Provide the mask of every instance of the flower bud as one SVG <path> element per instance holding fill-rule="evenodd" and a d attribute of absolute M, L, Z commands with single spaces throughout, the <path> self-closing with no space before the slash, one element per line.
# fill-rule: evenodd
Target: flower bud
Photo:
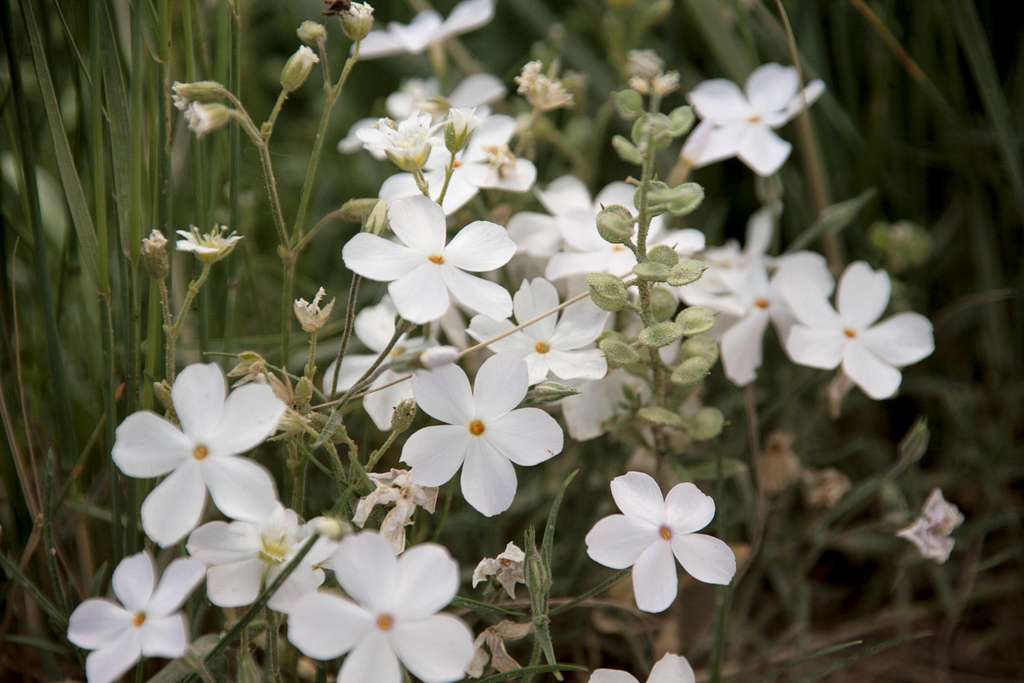
<path fill-rule="evenodd" d="M 712 439 L 718 436 L 721 432 L 725 422 L 723 414 L 719 409 L 712 407 L 703 407 L 696 412 L 687 422 L 687 430 L 692 439 L 699 441 L 704 441 Z"/>
<path fill-rule="evenodd" d="M 598 345 L 609 361 L 621 366 L 631 365 L 640 361 L 640 355 L 632 346 L 621 339 L 612 337 L 601 340 Z"/>
<path fill-rule="evenodd" d="M 185 116 L 188 126 L 198 137 L 202 137 L 223 127 L 229 123 L 235 111 L 219 103 L 210 103 L 192 102 L 185 111 Z"/>
<path fill-rule="evenodd" d="M 389 228 L 388 215 L 388 209 L 386 201 L 382 200 L 378 200 L 366 218 L 363 231 L 375 235 L 381 235 Z"/>
<path fill-rule="evenodd" d="M 614 244 L 626 244 L 633 236 L 635 220 L 631 212 L 626 207 L 619 205 L 611 205 L 601 209 L 596 219 L 598 232 L 605 241 Z"/>
<path fill-rule="evenodd" d="M 175 82 L 172 86 L 172 101 L 175 107 L 184 112 L 188 109 L 189 105 L 196 101 L 203 102 L 213 101 L 220 97 L 224 89 L 220 83 L 215 81 L 198 81 L 189 83 Z"/>
<path fill-rule="evenodd" d="M 310 401 L 314 391 L 313 383 L 309 378 L 304 376 L 296 384 L 294 390 L 294 401 L 296 406 L 308 407 Z"/>
<path fill-rule="evenodd" d="M 327 516 L 312 519 L 312 524 L 313 528 L 317 534 L 331 540 L 338 540 L 347 534 L 351 532 L 351 527 L 347 521 Z"/>
<path fill-rule="evenodd" d="M 719 357 L 719 347 L 717 342 L 707 334 L 694 336 L 684 341 L 680 348 L 682 357 L 686 358 L 699 357 L 705 359 L 709 365 L 714 365 L 717 361 Z"/>
<path fill-rule="evenodd" d="M 637 413 L 637 417 L 645 421 L 658 426 L 677 428 L 683 428 L 685 423 L 681 416 L 674 412 L 665 408 L 657 406 L 648 406 L 640 409 Z"/>
<path fill-rule="evenodd" d="M 670 267 L 675 266 L 679 260 L 679 255 L 672 247 L 666 244 L 661 244 L 648 249 L 647 256 L 647 260 L 660 263 Z"/>
<path fill-rule="evenodd" d="M 668 284 L 672 286 L 684 286 L 697 281 L 708 267 L 704 262 L 694 259 L 682 259 L 676 265 L 672 267 L 667 280 Z"/>
<path fill-rule="evenodd" d="M 377 205 L 380 200 L 376 198 L 355 198 L 346 201 L 340 208 L 337 214 L 341 220 L 352 223 L 362 223 L 370 214 Z"/>
<path fill-rule="evenodd" d="M 353 2 L 347 10 L 341 12 L 340 18 L 345 35 L 352 41 L 360 41 L 368 35 L 374 25 L 373 8 L 369 3 Z"/>
<path fill-rule="evenodd" d="M 469 141 L 478 124 L 475 108 L 453 108 L 449 111 L 448 120 L 444 132 L 444 136 L 446 147 L 453 154 L 463 150 Z"/>
<path fill-rule="evenodd" d="M 563 383 L 552 381 L 543 381 L 529 389 L 525 399 L 523 405 L 529 407 L 535 407 L 552 403 L 571 396 L 577 395 L 579 392 L 573 387 Z"/>
<path fill-rule="evenodd" d="M 147 272 L 153 280 L 163 280 L 167 275 L 169 268 L 169 262 L 167 250 L 167 238 L 158 230 L 154 229 L 147 238 L 142 239 L 141 252 Z"/>
<path fill-rule="evenodd" d="M 673 322 L 660 322 L 647 327 L 640 332 L 638 339 L 642 345 L 654 348 L 658 348 L 666 346 L 679 339 L 683 336 L 683 330 L 681 326 Z"/>
<path fill-rule="evenodd" d="M 326 30 L 324 26 L 317 22 L 307 20 L 302 22 L 296 32 L 299 39 L 304 43 L 311 45 L 317 45 L 326 40 Z"/>
<path fill-rule="evenodd" d="M 624 283 L 620 278 L 604 273 L 593 273 L 586 276 L 586 280 L 591 300 L 602 310 L 613 312 L 623 309 L 629 302 L 628 292 Z"/>
<path fill-rule="evenodd" d="M 678 314 L 675 321 L 680 327 L 684 336 L 691 336 L 703 333 L 709 331 L 714 325 L 718 313 L 711 309 L 700 306 L 693 306 L 685 309 Z"/>
<path fill-rule="evenodd" d="M 653 287 L 650 293 L 651 311 L 655 321 L 662 321 L 669 320 L 675 313 L 678 307 L 679 303 L 675 295 L 665 287 Z"/>
<path fill-rule="evenodd" d="M 613 100 L 620 116 L 627 120 L 631 120 L 641 115 L 644 111 L 643 99 L 637 91 L 630 89 L 614 92 Z"/>
<path fill-rule="evenodd" d="M 644 158 L 643 154 L 637 146 L 621 135 L 615 135 L 612 140 L 613 147 L 622 160 L 635 165 L 640 166 L 644 164 Z"/>
<path fill-rule="evenodd" d="M 673 188 L 660 181 L 653 181 L 648 194 L 649 207 L 653 213 L 670 213 L 676 216 L 686 215 L 697 209 L 704 199 L 704 190 L 698 183 L 684 183 Z"/>
<path fill-rule="evenodd" d="M 649 282 L 662 282 L 666 281 L 670 270 L 668 266 L 664 264 L 652 261 L 645 261 L 636 265 L 633 270 L 634 274 L 642 280 Z"/>
<path fill-rule="evenodd" d="M 455 363 L 460 357 L 460 350 L 452 346 L 445 345 L 432 347 L 427 349 L 420 354 L 417 360 L 418 365 L 425 369 L 434 369 Z"/>
<path fill-rule="evenodd" d="M 309 76 L 314 66 L 319 63 L 319 57 L 308 47 L 303 45 L 288 59 L 281 71 L 280 82 L 282 89 L 287 93 L 294 92 L 302 86 Z"/>
<path fill-rule="evenodd" d="M 411 425 L 417 414 L 417 406 L 415 400 L 411 399 L 407 399 L 400 402 L 394 409 L 392 415 L 391 428 L 394 433 L 401 433 L 407 430 Z"/>
<path fill-rule="evenodd" d="M 166 411 L 167 410 L 173 410 L 172 389 L 170 383 L 166 380 L 161 380 L 163 381 L 153 383 L 154 395 Z"/>
<path fill-rule="evenodd" d="M 671 378 L 672 382 L 683 386 L 687 386 L 695 384 L 703 380 L 710 372 L 711 364 L 706 358 L 699 356 L 694 356 L 684 360 L 672 371 Z"/>

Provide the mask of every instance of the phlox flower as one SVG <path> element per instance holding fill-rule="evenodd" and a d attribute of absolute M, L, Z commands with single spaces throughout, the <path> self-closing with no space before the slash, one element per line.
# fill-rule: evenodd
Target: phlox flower
<path fill-rule="evenodd" d="M 795 68 L 771 63 L 758 67 L 748 78 L 743 91 L 734 83 L 725 79 L 712 79 L 701 83 L 689 93 L 688 99 L 702 120 L 689 136 L 681 151 L 681 156 L 693 167 L 697 168 L 732 157 L 738 158 L 760 176 L 770 176 L 780 168 L 791 152 L 792 145 L 773 132 L 787 123 L 824 93 L 825 85 L 818 79 L 799 91 L 799 74 Z"/>
<path fill-rule="evenodd" d="M 389 282 L 388 291 L 399 315 L 410 322 L 421 324 L 438 319 L 449 309 L 451 295 L 466 308 L 501 318 L 512 314 L 511 296 L 500 285 L 466 273 L 496 270 L 509 261 L 516 248 L 501 226 L 485 221 L 477 221 L 465 226 L 447 245 L 444 211 L 435 203 L 422 195 L 389 202 L 388 217 L 391 228 L 400 244 L 362 231 L 345 244 L 342 254 L 346 267 L 368 279 Z"/>
<path fill-rule="evenodd" d="M 667 653 L 652 668 L 650 675 L 647 679 L 647 683 L 694 683 L 696 679 L 693 670 L 686 658 L 678 655 Z M 623 671 L 606 669 L 598 669 L 593 672 L 589 679 L 589 683 L 639 683 L 638 679 L 632 675 Z"/>
<path fill-rule="evenodd" d="M 439 486 L 450 480 L 461 467 L 461 487 L 466 500 L 484 516 L 494 516 L 509 508 L 516 493 L 517 479 L 513 464 L 532 466 L 548 460 L 562 451 L 563 433 L 556 420 L 539 408 L 515 408 L 526 396 L 528 385 L 528 371 L 525 361 L 516 354 L 504 352 L 491 357 L 480 366 L 472 389 L 464 371 L 456 365 L 416 373 L 413 378 L 413 393 L 418 404 L 427 414 L 445 424 L 422 428 L 410 436 L 403 447 L 401 461 L 411 465 L 411 477 L 416 484 L 427 486 Z"/>
<path fill-rule="evenodd" d="M 474 588 L 480 583 L 486 581 L 488 577 L 494 576 L 511 599 L 515 600 L 515 586 L 519 583 L 525 583 L 525 553 L 514 542 L 509 542 L 504 550 L 494 558 L 483 558 L 474 570 L 471 583 Z"/>
<path fill-rule="evenodd" d="M 409 24 L 389 22 L 385 30 L 372 30 L 361 42 L 359 55 L 361 60 L 372 59 L 399 54 L 418 54 L 433 45 L 484 26 L 491 21 L 494 15 L 494 0 L 463 0 L 452 11 L 445 20 L 434 10 L 421 11 Z"/>
<path fill-rule="evenodd" d="M 957 506 L 946 501 L 940 488 L 934 488 L 922 508 L 920 516 L 910 525 L 899 531 L 896 535 L 914 544 L 923 557 L 930 559 L 939 564 L 946 563 L 955 543 L 950 534 L 963 523 L 964 519 Z"/>
<path fill-rule="evenodd" d="M 876 324 L 888 305 L 891 288 L 890 278 L 884 270 L 874 271 L 864 261 L 849 264 L 840 279 L 834 308 L 827 302 L 827 293 L 815 288 L 813 283 L 797 278 L 787 279 L 780 284 L 781 291 L 798 322 L 789 332 L 786 342 L 787 352 L 796 363 L 822 369 L 832 369 L 841 366 L 844 373 L 871 398 L 878 400 L 888 398 L 895 394 L 901 382 L 901 368 L 919 361 L 930 355 L 934 349 L 932 325 L 925 316 L 915 313 L 900 313 Z"/>
<path fill-rule="evenodd" d="M 490 345 L 494 351 L 514 353 L 524 358 L 529 369 L 529 381 L 531 385 L 543 381 L 550 373 L 561 379 L 599 379 L 607 373 L 607 361 L 602 351 L 592 348 L 582 348 L 592 344 L 602 332 L 609 314 L 596 306 L 587 298 L 566 308 L 560 314 L 552 314 Z M 558 306 L 559 302 L 558 292 L 552 284 L 541 277 L 530 281 L 524 281 L 512 300 L 516 324 L 522 324 Z M 515 326 L 508 320 L 497 320 L 480 313 L 472 319 L 468 332 L 476 340 L 483 341 L 507 332 Z"/>
<path fill-rule="evenodd" d="M 352 522 L 360 528 L 364 526 L 369 516 L 378 505 L 394 505 L 380 524 L 380 533 L 389 543 L 396 554 L 403 552 L 406 545 L 406 535 L 405 528 L 413 524 L 412 518 L 416 508 L 421 507 L 431 515 L 435 511 L 438 489 L 434 487 L 419 486 L 413 483 L 408 471 L 400 469 L 392 469 L 386 473 L 369 473 L 368 477 L 376 486 L 374 490 L 359 500 Z"/>
<path fill-rule="evenodd" d="M 601 379 L 571 383 L 577 388 L 579 394 L 562 399 L 560 404 L 570 437 L 577 441 L 591 440 L 604 434 L 606 423 L 621 412 L 621 406 L 625 401 L 625 392 L 628 390 L 644 397 L 649 391 L 645 383 L 637 377 L 621 369 L 612 369 Z"/>
<path fill-rule="evenodd" d="M 315 534 L 319 518 L 303 524 L 295 512 L 278 504 L 267 517 L 255 521 L 209 522 L 191 532 L 186 546 L 190 555 L 207 565 L 207 595 L 212 603 L 221 607 L 239 607 L 253 603 L 264 586 L 273 583 L 310 536 Z M 321 537 L 269 600 L 268 607 L 283 613 L 301 597 L 316 590 L 324 581 L 324 572 L 318 567 L 335 551 L 336 543 Z"/>
<path fill-rule="evenodd" d="M 391 340 L 395 330 L 395 309 L 389 298 L 385 297 L 378 305 L 364 308 L 357 314 L 354 325 L 355 335 L 371 354 L 346 353 L 342 360 L 340 375 L 337 382 L 337 391 L 346 391 L 367 371 Z M 380 430 L 390 430 L 394 408 L 402 401 L 413 398 L 410 382 L 401 382 L 388 387 L 401 376 L 392 369 L 384 369 L 370 385 L 371 392 L 362 399 L 363 407 Z M 391 351 L 389 360 L 398 360 L 423 351 L 430 343 L 422 338 L 402 335 Z M 322 385 L 324 394 L 330 396 L 333 390 L 337 364 L 333 360 L 325 370 Z"/>
<path fill-rule="evenodd" d="M 328 563 L 348 598 L 327 592 L 314 593 L 301 600 L 289 614 L 288 639 L 304 654 L 315 659 L 328 660 L 347 654 L 338 674 L 338 683 L 402 683 L 401 665 L 424 683 L 443 683 L 461 680 L 473 656 L 473 637 L 466 625 L 458 618 L 438 612 L 456 596 L 459 584 L 458 565 L 445 548 L 435 544 L 422 544 L 409 549 L 396 558 L 389 543 L 372 531 L 345 537 Z"/>
<path fill-rule="evenodd" d="M 204 577 L 203 563 L 187 558 L 179 558 L 169 563 L 158 584 L 153 560 L 147 551 L 123 558 L 114 571 L 112 577 L 112 589 L 120 604 L 110 599 L 92 598 L 80 604 L 70 616 L 67 637 L 72 643 L 81 648 L 93 651 L 86 657 L 86 675 L 89 683 L 111 683 L 118 680 L 142 657 L 178 658 L 185 654 L 189 640 L 187 620 L 179 610 L 183 602 Z"/>
<path fill-rule="evenodd" d="M 224 375 L 217 364 L 193 364 L 179 372 L 172 389 L 172 399 L 181 429 L 151 411 L 139 411 L 127 417 L 117 429 L 112 454 L 115 463 L 126 477 L 149 478 L 170 474 L 148 494 L 141 507 L 142 526 L 148 536 L 163 548 L 175 544 L 197 525 L 201 518 L 208 490 L 217 508 L 228 517 L 251 520 L 264 518 L 277 503 L 274 482 L 269 472 L 260 465 L 239 455 L 260 444 L 275 431 L 286 407 L 268 385 L 253 383 L 237 388 L 227 395 Z"/>
<path fill-rule="evenodd" d="M 616 569 L 632 568 L 633 587 L 637 606 L 640 610 L 657 613 L 666 610 L 676 598 L 678 585 L 676 561 L 695 579 L 707 583 L 726 585 L 732 580 L 736 570 L 735 555 L 726 543 L 709 535 L 697 533 L 711 522 L 715 511 L 714 501 L 690 482 L 675 485 L 664 499 L 656 480 L 641 472 L 630 472 L 611 480 L 612 497 L 622 514 L 610 515 L 598 521 L 585 538 L 588 555 L 598 563 Z"/>

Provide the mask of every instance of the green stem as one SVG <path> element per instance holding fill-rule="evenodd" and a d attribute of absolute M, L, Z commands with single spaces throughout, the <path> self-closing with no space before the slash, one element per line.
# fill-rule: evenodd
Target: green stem
<path fill-rule="evenodd" d="M 275 683 L 281 683 L 280 662 L 280 654 L 278 640 L 278 630 L 279 626 L 277 617 L 268 607 L 264 611 L 265 619 L 267 623 L 267 642 L 268 666 L 271 680 Z"/>
<path fill-rule="evenodd" d="M 455 167 L 456 159 L 456 153 L 452 151 L 449 163 L 446 169 L 444 181 L 437 201 L 438 205 L 443 207 L 443 203 L 446 196 Z"/>
<path fill-rule="evenodd" d="M 328 399 L 337 393 L 341 364 L 347 348 L 353 329 L 356 314 L 355 310 L 359 287 L 362 277 L 353 273 L 346 304 L 346 316 L 340 344 L 334 363 L 334 374 L 332 379 L 331 390 L 328 394 Z"/>
<path fill-rule="evenodd" d="M 620 570 L 597 585 L 578 596 L 554 608 L 549 611 L 549 616 L 553 617 L 564 612 L 566 612 L 582 604 L 592 597 L 603 593 L 628 575 L 631 570 Z"/>
<path fill-rule="evenodd" d="M 204 262 L 199 276 L 193 280 L 189 284 L 184 302 L 173 323 L 165 332 L 167 343 L 167 361 L 168 381 L 173 383 L 176 373 L 176 343 L 181 331 L 185 315 L 188 313 L 196 297 L 207 280 L 212 267 L 212 263 Z M 169 317 L 169 313 L 165 317 L 165 322 Z"/>

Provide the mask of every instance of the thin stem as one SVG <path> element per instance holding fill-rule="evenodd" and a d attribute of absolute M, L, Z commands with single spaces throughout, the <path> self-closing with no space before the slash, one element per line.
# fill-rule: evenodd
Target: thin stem
<path fill-rule="evenodd" d="M 444 181 L 439 195 L 437 200 L 437 204 L 443 207 L 443 203 L 445 198 L 455 169 L 456 159 L 456 153 L 452 151 L 449 163 L 446 168 Z"/>
<path fill-rule="evenodd" d="M 331 386 L 331 390 L 328 394 L 328 397 L 333 396 L 337 393 L 341 364 L 345 353 L 353 330 L 355 318 L 355 308 L 358 295 L 359 286 L 362 278 L 357 274 L 353 274 L 349 289 L 346 307 L 346 316 L 340 344 L 334 363 L 334 373 Z"/>
<path fill-rule="evenodd" d="M 554 608 L 549 611 L 549 616 L 553 617 L 564 612 L 568 611 L 585 602 L 590 598 L 603 593 L 629 574 L 631 570 L 620 570 L 597 585 L 578 596 Z"/>
<path fill-rule="evenodd" d="M 278 640 L 278 624 L 277 617 L 268 607 L 264 611 L 265 619 L 267 623 L 267 642 L 268 666 L 271 679 L 274 683 L 281 683 L 280 660 L 280 654 Z"/>
<path fill-rule="evenodd" d="M 168 381 L 173 382 L 176 372 L 175 353 L 177 340 L 180 334 L 184 318 L 209 276 L 213 263 L 204 262 L 199 276 L 190 282 L 186 294 L 183 304 L 170 328 L 164 330 L 167 340 L 168 368 Z"/>
<path fill-rule="evenodd" d="M 288 91 L 281 89 L 271 113 L 267 120 L 261 127 L 261 135 L 267 145 L 269 145 L 276 123 L 278 117 L 288 96 Z"/>

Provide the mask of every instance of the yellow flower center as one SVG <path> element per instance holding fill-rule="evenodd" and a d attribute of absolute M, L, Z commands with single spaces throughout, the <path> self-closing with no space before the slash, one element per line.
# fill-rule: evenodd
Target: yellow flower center
<path fill-rule="evenodd" d="M 753 115 L 749 117 L 748 117 L 747 121 L 752 124 L 758 124 L 762 122 L 763 120 L 761 116 L 757 115 Z"/>
<path fill-rule="evenodd" d="M 852 339 L 857 337 L 857 331 L 851 328 L 847 327 L 848 328 L 844 328 L 843 332 L 846 337 Z"/>
<path fill-rule="evenodd" d="M 444 264 L 445 260 L 443 256 L 435 254 L 436 255 L 429 256 L 428 259 L 431 262 L 438 265 Z"/>
<path fill-rule="evenodd" d="M 754 303 L 757 308 L 764 309 L 768 309 L 770 305 L 768 299 L 762 297 L 756 299 Z"/>
<path fill-rule="evenodd" d="M 475 436 L 481 436 L 485 431 L 485 426 L 483 422 L 479 420 L 473 420 L 469 425 L 469 432 Z"/>
<path fill-rule="evenodd" d="M 538 341 L 535 345 L 535 350 L 537 353 L 544 354 L 550 351 L 550 345 L 543 341 Z"/>
<path fill-rule="evenodd" d="M 193 451 L 193 457 L 197 460 L 201 461 L 208 457 L 209 453 L 209 449 L 204 445 L 197 445 Z"/>
<path fill-rule="evenodd" d="M 391 615 L 387 614 L 382 614 L 377 617 L 376 624 L 379 629 L 383 631 L 389 631 L 393 628 L 394 624 L 394 619 Z"/>
<path fill-rule="evenodd" d="M 659 530 L 659 534 L 664 540 L 668 541 L 672 539 L 673 533 L 671 529 L 667 526 L 662 526 Z"/>
<path fill-rule="evenodd" d="M 146 616 L 145 612 L 140 611 L 133 616 L 132 623 L 134 627 L 139 628 L 144 624 L 146 620 Z"/>

